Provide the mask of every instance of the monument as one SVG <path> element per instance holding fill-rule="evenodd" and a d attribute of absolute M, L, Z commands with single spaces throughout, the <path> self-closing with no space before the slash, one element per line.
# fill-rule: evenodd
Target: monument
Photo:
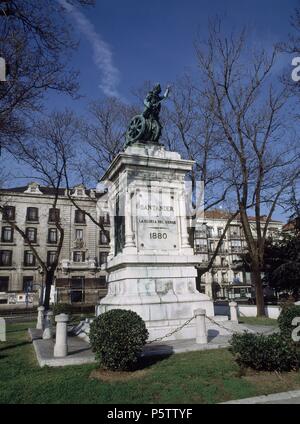
<path fill-rule="evenodd" d="M 187 215 L 185 197 L 185 175 L 192 169 L 193 161 L 182 159 L 179 153 L 168 151 L 159 142 L 162 128 L 159 118 L 161 103 L 169 94 L 169 86 L 162 97 L 159 83 L 149 93 L 144 101 L 145 109 L 143 113 L 132 118 L 127 131 L 125 150 L 117 155 L 101 180 L 109 183 L 108 200 L 112 214 L 110 234 L 110 250 L 107 263 L 108 279 L 108 294 L 97 304 L 96 315 L 115 308 L 129 309 L 138 313 L 144 320 L 148 329 L 150 340 L 168 335 L 165 340 L 196 338 L 195 319 L 178 331 L 174 331 L 192 318 L 196 309 L 205 309 L 207 316 L 214 316 L 213 303 L 208 296 L 197 291 L 196 286 L 196 265 L 199 261 L 189 243 Z"/>

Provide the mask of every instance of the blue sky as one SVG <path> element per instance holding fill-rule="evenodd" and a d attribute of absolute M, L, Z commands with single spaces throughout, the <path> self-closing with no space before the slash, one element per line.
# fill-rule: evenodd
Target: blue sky
<path fill-rule="evenodd" d="M 75 29 L 75 34 L 80 40 L 80 48 L 73 54 L 72 65 L 80 71 L 80 91 L 83 96 L 80 100 L 75 101 L 66 97 L 50 94 L 46 100 L 46 106 L 48 110 L 70 107 L 82 116 L 86 113 L 88 104 L 91 100 L 103 98 L 111 92 L 130 103 L 133 99 L 131 90 L 141 86 L 145 80 L 160 82 L 164 88 L 166 84 L 172 82 L 184 72 L 186 68 L 195 69 L 196 64 L 193 43 L 197 35 L 206 38 L 208 19 L 218 15 L 223 19 L 225 29 L 229 31 L 247 25 L 251 31 L 251 43 L 258 43 L 270 48 L 275 42 L 284 40 L 291 30 L 290 18 L 295 7 L 300 6 L 300 0 L 157 0 L 97 0 L 94 8 L 76 9 L 68 7 L 67 14 Z M 280 66 L 290 66 L 289 59 L 284 57 Z M 55 0 L 61 4 L 66 4 L 66 0 Z M 25 181 L 16 180 L 17 185 Z M 282 218 L 282 214 L 274 214 Z"/>
<path fill-rule="evenodd" d="M 213 17 L 217 14 L 224 18 L 225 28 L 229 30 L 246 25 L 250 26 L 253 42 L 262 43 L 267 47 L 280 40 L 284 39 L 290 30 L 289 20 L 294 8 L 299 4 L 299 0 L 247 0 L 153 0 L 149 1 L 141 0 L 96 0 L 96 7 L 82 12 L 89 21 L 100 40 L 105 42 L 112 57 L 111 62 L 119 77 L 119 82 L 114 85 L 120 96 L 130 102 L 131 98 L 131 89 L 139 86 L 146 80 L 159 81 L 164 85 L 182 74 L 186 67 L 195 67 L 195 59 L 193 43 L 198 33 L 205 38 L 209 16 Z M 93 44 L 84 33 L 71 13 L 69 17 L 77 28 L 76 33 L 82 42 L 80 48 L 73 58 L 74 65 L 81 71 L 80 81 L 82 93 L 88 100 L 106 95 L 100 87 L 103 79 L 103 73 L 94 60 Z"/>

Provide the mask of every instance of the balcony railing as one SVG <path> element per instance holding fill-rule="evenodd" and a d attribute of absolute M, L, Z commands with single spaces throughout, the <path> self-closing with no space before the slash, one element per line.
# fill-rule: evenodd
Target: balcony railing
<path fill-rule="evenodd" d="M 76 262 L 72 260 L 63 259 L 61 262 L 61 266 L 63 270 L 68 271 L 66 270 L 73 269 L 77 270 L 84 269 L 95 270 L 98 268 L 97 263 L 94 259 L 92 259 L 80 262 Z"/>

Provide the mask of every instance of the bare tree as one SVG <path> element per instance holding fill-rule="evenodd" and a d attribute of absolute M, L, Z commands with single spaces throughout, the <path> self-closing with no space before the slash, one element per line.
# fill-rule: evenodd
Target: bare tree
<path fill-rule="evenodd" d="M 52 189 L 53 197 L 52 210 L 56 211 L 62 191 L 68 198 L 70 202 L 76 209 L 81 211 L 96 225 L 101 229 L 109 242 L 109 232 L 105 226 L 105 220 L 95 218 L 94 214 L 81 207 L 79 202 L 74 198 L 72 188 L 76 184 L 82 182 L 77 173 L 77 169 L 76 165 L 79 154 L 79 147 L 82 143 L 81 123 L 74 113 L 68 110 L 61 112 L 55 112 L 43 120 L 36 121 L 29 137 L 25 139 L 18 140 L 11 149 L 14 156 L 30 167 L 33 177 L 43 185 Z M 55 224 L 59 234 L 55 258 L 51 264 L 47 264 L 47 258 L 44 258 L 37 248 L 28 239 L 26 234 L 18 224 L 12 221 L 8 221 L 11 226 L 19 233 L 28 244 L 36 259 L 45 274 L 45 284 L 46 288 L 44 302 L 45 308 L 49 307 L 51 285 L 53 284 L 55 274 L 60 261 L 60 256 L 64 240 L 64 224 L 59 214 L 55 214 L 53 223 Z M 0 211 L 5 212 L 5 203 L 3 198 L 0 207 Z M 96 202 L 95 198 L 91 196 L 91 192 L 87 190 L 87 194 Z"/>
<path fill-rule="evenodd" d="M 3 148 L 7 148 L 13 143 L 15 138 L 19 138 L 29 130 L 30 122 L 33 113 L 41 110 L 43 96 L 49 90 L 68 94 L 74 96 L 78 88 L 77 79 L 77 72 L 72 70 L 68 64 L 70 54 L 77 44 L 74 40 L 71 27 L 65 19 L 66 14 L 63 8 L 57 1 L 47 0 L 1 0 L 0 5 L 0 56 L 4 58 L 6 62 L 7 76 L 5 81 L 0 82 L 0 144 Z M 91 0 L 78 0 L 77 3 L 83 5 L 94 4 Z"/>
<path fill-rule="evenodd" d="M 48 260 L 30 240 L 27 236 L 26 232 L 14 221 L 7 219 L 7 221 L 21 236 L 28 245 L 40 266 L 45 276 L 45 289 L 44 306 L 48 309 L 49 305 L 51 286 L 53 284 L 55 273 L 59 263 L 59 259 L 64 239 L 64 226 L 58 211 L 57 207 L 62 188 L 64 187 L 64 181 L 65 164 L 74 157 L 74 148 L 77 143 L 78 129 L 78 121 L 74 115 L 68 111 L 60 113 L 53 113 L 49 118 L 35 122 L 34 129 L 30 135 L 30 139 L 20 141 L 14 145 L 14 155 L 29 165 L 35 178 L 43 185 L 51 188 L 52 192 L 53 200 L 52 204 L 53 216 L 52 220 L 58 231 L 58 237 L 55 257 L 49 265 Z M 5 202 L 3 198 L 0 207 L 0 211 L 5 214 Z"/>
<path fill-rule="evenodd" d="M 234 199 L 244 232 L 251 263 L 252 276 L 256 291 L 257 315 L 264 315 L 264 300 L 261 273 L 263 269 L 263 257 L 268 227 L 275 209 L 289 192 L 292 184 L 299 176 L 299 149 L 288 130 L 289 121 L 287 108 L 288 96 L 283 87 L 276 81 L 279 88 L 275 89 L 272 83 L 272 72 L 276 57 L 276 49 L 268 55 L 264 50 L 250 52 L 245 29 L 236 36 L 232 35 L 228 37 L 222 33 L 220 20 L 216 20 L 210 25 L 208 38 L 206 42 L 197 41 L 196 46 L 198 64 L 202 74 L 205 86 L 202 92 L 208 103 L 215 122 L 222 134 L 223 159 L 226 171 L 223 175 L 223 180 L 233 187 L 229 195 Z M 249 208 L 253 205 L 255 217 L 254 229 L 249 219 Z M 266 216 L 262 224 L 262 215 Z"/>
<path fill-rule="evenodd" d="M 80 169 L 84 168 L 84 172 L 81 173 L 83 178 L 89 177 L 94 181 L 99 179 L 113 159 L 122 149 L 125 143 L 125 135 L 129 121 L 135 113 L 134 108 L 115 98 L 105 98 L 107 99 L 92 102 L 89 109 L 90 113 L 90 119 L 82 124 L 82 133 L 85 144 L 85 154 L 86 158 L 79 166 Z"/>

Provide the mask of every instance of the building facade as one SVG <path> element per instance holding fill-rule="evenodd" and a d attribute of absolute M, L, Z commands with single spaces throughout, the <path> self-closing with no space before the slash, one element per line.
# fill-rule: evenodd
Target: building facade
<path fill-rule="evenodd" d="M 241 223 L 238 218 L 232 221 L 227 232 L 210 271 L 205 273 L 198 281 L 198 289 L 203 292 L 216 299 L 241 299 L 246 300 L 252 297 L 253 293 L 253 288 L 251 284 L 251 276 L 249 272 L 239 269 L 236 265 L 240 260 L 239 254 L 246 252 L 247 248 L 246 242 Z M 222 235 L 230 214 L 221 210 L 214 210 L 205 212 L 204 219 L 198 219 L 196 225 L 194 235 L 194 246 L 195 252 L 199 257 L 199 267 L 206 264 L 213 254 Z M 283 228 L 283 222 L 273 220 L 269 223 L 267 236 L 277 237 Z M 261 224 L 263 228 L 266 219 L 266 216 L 261 216 Z M 249 218 L 253 222 L 253 226 L 252 230 L 255 235 L 255 218 Z"/>
<path fill-rule="evenodd" d="M 37 262 L 33 253 L 21 234 L 12 228 L 8 221 L 14 221 L 31 241 L 39 254 L 47 264 L 51 264 L 57 250 L 59 235 L 55 223 L 55 214 L 58 214 L 60 222 L 64 230 L 64 238 L 54 283 L 52 301 L 94 305 L 107 293 L 106 276 L 105 266 L 109 250 L 109 242 L 104 232 L 87 216 L 88 212 L 97 222 L 101 222 L 105 230 L 109 230 L 110 220 L 106 195 L 97 193 L 93 190 L 87 190 L 81 185 L 73 188 L 70 193 L 77 206 L 71 202 L 65 189 L 59 189 L 56 207 L 53 208 L 55 194 L 52 188 L 42 187 L 35 183 L 31 183 L 24 187 L 0 190 L 0 200 L 5 212 L 0 215 L 1 234 L 0 247 L 0 303 L 38 302 L 38 297 L 44 285 L 44 277 L 41 266 Z M 215 299 L 249 299 L 252 295 L 251 277 L 249 273 L 237 268 L 236 264 L 240 259 L 239 254 L 246 251 L 247 247 L 240 220 L 236 219 L 232 221 L 210 271 L 197 280 L 197 289 Z M 195 253 L 199 258 L 199 268 L 205 266 L 214 252 L 230 215 L 222 210 L 205 211 L 205 217 L 197 220 L 193 240 Z M 272 220 L 268 228 L 268 235 L 276 238 L 282 230 L 283 222 Z M 266 218 L 262 217 L 261 222 L 263 227 Z M 253 230 L 256 223 L 253 217 Z"/>
<path fill-rule="evenodd" d="M 45 263 L 49 266 L 55 257 L 59 240 L 59 233 L 55 223 L 57 214 L 61 225 L 64 230 L 64 238 L 56 274 L 52 301 L 82 304 L 95 304 L 106 292 L 106 272 L 100 269 L 106 261 L 109 244 L 104 232 L 87 216 L 87 212 L 98 222 L 102 221 L 104 228 L 109 226 L 109 216 L 106 210 L 106 205 L 105 195 L 101 195 L 92 190 L 86 190 L 84 186 L 80 185 L 71 190 L 70 194 L 76 203 L 76 207 L 71 201 L 66 190 L 61 189 L 57 192 L 47 187 L 42 187 L 35 183 L 31 183 L 26 187 L 1 190 L 0 195 L 4 213 L 0 214 L 1 233 L 0 254 L 0 303 L 6 303 L 31 302 L 36 301 L 37 293 L 41 292 L 44 285 L 44 277 L 42 268 L 36 259 L 32 251 L 20 233 L 9 224 L 12 220 L 25 233 Z M 57 203 L 53 208 L 56 193 L 58 194 Z"/>

